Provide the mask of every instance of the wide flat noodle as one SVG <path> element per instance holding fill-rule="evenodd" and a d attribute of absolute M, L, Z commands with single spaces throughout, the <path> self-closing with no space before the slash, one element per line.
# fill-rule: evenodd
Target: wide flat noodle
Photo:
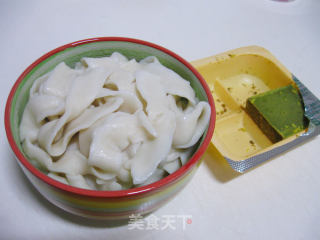
<path fill-rule="evenodd" d="M 67 185 L 69 185 L 69 183 L 66 178 L 58 175 L 58 174 L 50 172 L 48 175 L 50 177 L 57 181 L 58 181 Z"/>
<path fill-rule="evenodd" d="M 48 168 L 50 171 L 60 173 L 75 175 L 83 175 L 88 173 L 89 171 L 89 167 L 87 163 L 87 158 L 80 153 L 79 150 L 75 149 L 68 149 L 63 155 L 62 157 L 55 162 L 52 163 Z"/>
<path fill-rule="evenodd" d="M 29 94 L 30 98 L 35 94 L 39 94 L 39 90 L 40 86 L 44 83 L 43 82 L 47 80 L 48 78 L 52 73 L 53 72 L 48 72 L 50 73 L 47 73 L 36 79 L 30 89 Z"/>
<path fill-rule="evenodd" d="M 138 151 L 136 155 L 132 160 L 132 166 L 131 171 L 134 184 L 141 184 L 150 177 L 157 167 L 162 160 L 165 159 L 170 150 L 172 144 L 172 140 L 175 128 L 174 119 L 173 113 L 167 112 L 167 113 L 158 118 L 154 126 L 158 134 L 157 138 L 149 141 L 144 142 Z"/>
<path fill-rule="evenodd" d="M 106 171 L 113 172 L 117 173 L 120 169 L 124 159 L 126 157 L 125 153 L 125 149 L 129 147 L 130 144 L 142 141 L 145 139 L 144 135 L 144 131 L 140 125 L 136 116 L 134 115 L 118 112 L 120 113 L 115 113 L 106 118 L 104 122 L 101 127 L 96 128 L 93 133 L 92 140 L 90 147 L 90 151 L 88 161 L 90 166 L 94 166 Z"/>
<path fill-rule="evenodd" d="M 62 98 L 65 98 L 68 94 L 70 88 L 74 79 L 83 71 L 77 71 L 69 67 L 63 62 L 59 64 L 56 67 L 48 76 L 39 87 L 38 93 L 44 95 L 50 95 Z"/>
<path fill-rule="evenodd" d="M 173 95 L 176 95 L 188 99 L 192 104 L 196 104 L 196 100 L 194 91 L 190 85 L 190 83 L 182 78 L 182 77 L 170 69 L 164 66 L 154 57 L 149 57 L 142 61 L 145 65 L 144 64 L 143 70 L 144 70 L 150 73 L 159 77 L 159 81 L 160 81 L 164 88 L 166 93 Z"/>
<path fill-rule="evenodd" d="M 93 166 L 94 167 L 90 167 L 90 171 L 91 173 L 92 174 L 97 177 L 97 179 L 108 181 L 111 180 L 115 180 L 116 174 L 117 173 L 107 172 L 102 170 Z"/>
<path fill-rule="evenodd" d="M 52 116 L 56 116 L 64 113 L 65 107 L 65 102 L 60 98 L 55 96 L 49 95 L 40 95 L 36 94 L 38 95 L 33 95 L 29 100 L 29 102 L 28 102 L 31 113 L 33 116 L 36 122 L 39 123 L 46 118 Z"/>
<path fill-rule="evenodd" d="M 36 145 L 31 143 L 29 140 L 30 139 L 25 139 L 23 143 L 23 148 L 25 152 L 28 156 L 29 157 L 34 160 L 43 167 L 49 169 L 52 164 L 52 158 L 42 149 Z"/>
<path fill-rule="evenodd" d="M 134 92 L 135 91 L 134 74 L 128 71 L 124 71 L 121 69 L 118 70 L 113 72 L 110 76 L 105 83 L 108 87 L 108 84 L 111 85 L 113 84 L 117 89 L 117 90 L 122 91 Z"/>
<path fill-rule="evenodd" d="M 145 110 L 152 122 L 156 118 L 161 115 L 169 109 L 169 101 L 166 95 L 164 88 L 160 82 L 159 77 L 153 74 L 143 71 L 138 71 L 136 74 L 136 82 L 138 91 L 145 101 L 147 105 Z"/>
<path fill-rule="evenodd" d="M 176 160 L 169 162 L 165 163 L 162 167 L 166 172 L 170 174 L 176 171 L 181 167 L 181 163 L 179 159 L 176 159 Z"/>
<path fill-rule="evenodd" d="M 64 130 L 64 134 L 62 138 L 56 142 L 55 142 L 53 146 L 61 152 L 64 152 L 67 147 L 68 144 L 72 137 L 78 132 L 84 129 L 88 128 L 99 119 L 102 118 L 115 111 L 120 107 L 123 102 L 124 101 L 120 98 L 109 99 L 108 103 L 101 106 L 97 107 L 88 108 L 81 113 L 78 117 L 67 124 Z"/>
<path fill-rule="evenodd" d="M 40 128 L 40 125 L 36 120 L 30 109 L 30 103 L 27 103 L 26 108 L 25 106 L 24 114 L 23 114 L 20 126 L 20 139 L 22 143 L 25 139 L 27 139 L 32 142 L 36 142 L 38 137 L 38 133 Z"/>
<path fill-rule="evenodd" d="M 123 100 L 123 104 L 120 105 L 119 111 L 127 112 L 128 113 L 132 113 L 132 114 L 139 110 L 142 110 L 143 106 L 139 99 L 138 98 L 135 94 L 128 91 L 123 90 L 119 91 L 116 91 L 105 88 L 101 89 L 97 97 L 98 98 L 104 98 L 112 96 L 121 98 Z"/>
<path fill-rule="evenodd" d="M 168 175 L 165 170 L 158 168 L 153 172 L 153 173 L 147 180 L 142 183 L 137 185 L 138 187 L 143 186 L 154 183 L 155 182 L 160 180 L 166 176 Z"/>
<path fill-rule="evenodd" d="M 66 177 L 70 185 L 76 187 L 86 189 L 91 189 L 91 188 L 88 184 L 85 179 L 82 175 L 79 175 L 67 174 Z"/>
<path fill-rule="evenodd" d="M 39 137 L 39 145 L 43 148 L 52 156 L 60 156 L 65 151 L 65 147 L 59 144 L 55 144 L 54 141 L 60 130 L 61 131 L 65 124 L 76 117 L 83 111 L 91 104 L 98 94 L 103 85 L 105 78 L 109 75 L 109 71 L 101 68 L 91 69 L 86 72 L 82 75 L 78 76 L 74 81 L 69 93 L 66 99 L 65 109 L 65 113 L 58 120 L 52 121 L 46 124 L 40 128 Z"/>
<path fill-rule="evenodd" d="M 86 66 L 89 68 L 95 68 L 102 67 L 107 69 L 112 72 L 116 69 L 117 69 L 123 64 L 128 62 L 127 58 L 124 56 L 116 52 L 109 57 L 93 58 L 91 58 L 85 57 L 81 59 L 81 62 Z"/>
<path fill-rule="evenodd" d="M 207 127 L 208 123 L 210 119 L 210 114 L 211 110 L 207 103 L 203 102 L 199 102 L 195 108 L 192 112 L 185 114 L 181 114 L 176 118 L 177 124 L 177 128 L 176 128 L 173 140 L 173 146 L 177 148 L 188 148 L 196 144 L 204 132 Z"/>

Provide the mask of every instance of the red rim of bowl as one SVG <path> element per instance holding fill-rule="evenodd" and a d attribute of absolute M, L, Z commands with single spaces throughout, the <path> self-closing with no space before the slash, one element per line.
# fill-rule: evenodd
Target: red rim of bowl
<path fill-rule="evenodd" d="M 215 107 L 211 92 L 207 84 L 203 78 L 193 66 L 181 57 L 166 48 L 160 46 L 143 40 L 120 37 L 100 37 L 96 38 L 86 39 L 70 43 L 57 48 L 45 54 L 30 65 L 19 77 L 12 88 L 8 97 L 5 110 L 5 125 L 8 141 L 13 151 L 20 163 L 34 175 L 46 183 L 61 190 L 72 193 L 90 197 L 115 197 L 113 198 L 130 196 L 145 193 L 147 193 L 160 188 L 166 185 L 169 185 L 174 182 L 196 164 L 204 153 L 210 142 L 213 134 L 215 123 Z M 173 57 L 182 63 L 197 77 L 205 91 L 208 98 L 208 101 L 211 107 L 211 116 L 209 125 L 206 136 L 198 150 L 188 162 L 175 172 L 160 180 L 151 184 L 141 187 L 117 191 L 106 191 L 90 190 L 78 188 L 61 183 L 49 177 L 40 171 L 29 162 L 23 155 L 16 144 L 12 133 L 10 120 L 12 99 L 20 83 L 33 68 L 46 59 L 51 56 L 66 49 L 93 42 L 100 42 L 103 41 L 116 41 L 129 42 L 147 46 L 157 49 Z"/>

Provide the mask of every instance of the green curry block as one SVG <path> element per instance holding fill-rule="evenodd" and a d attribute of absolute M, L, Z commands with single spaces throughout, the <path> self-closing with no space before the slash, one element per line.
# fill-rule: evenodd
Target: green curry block
<path fill-rule="evenodd" d="M 247 99 L 246 107 L 246 111 L 253 120 L 267 137 L 274 143 L 290 136 L 298 133 L 307 127 L 307 120 L 304 115 L 304 105 L 297 89 L 291 85 L 287 86 L 265 92 L 261 94 L 253 96 Z"/>

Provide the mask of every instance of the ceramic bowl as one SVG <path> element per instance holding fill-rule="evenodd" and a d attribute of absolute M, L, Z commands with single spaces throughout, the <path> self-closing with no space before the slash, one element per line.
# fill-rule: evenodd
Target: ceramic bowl
<path fill-rule="evenodd" d="M 215 123 L 215 108 L 210 90 L 205 81 L 197 71 L 185 60 L 176 54 L 160 46 L 147 42 L 135 39 L 115 37 L 103 37 L 83 40 L 67 44 L 57 48 L 44 55 L 34 62 L 23 72 L 14 85 L 8 97 L 5 113 L 5 125 L 8 141 L 19 164 L 26 176 L 38 191 L 48 200 L 55 205 L 71 213 L 86 217 L 101 219 L 119 219 L 127 218 L 133 214 L 147 214 L 160 207 L 171 199 L 184 187 L 194 174 L 201 161 L 202 156 L 211 140 Z M 142 187 L 118 191 L 98 191 L 82 189 L 66 185 L 51 178 L 32 165 L 23 151 L 19 138 L 19 126 L 24 109 L 28 100 L 29 90 L 35 79 L 51 70 L 58 64 L 63 61 L 72 68 L 83 57 L 101 57 L 109 55 L 115 51 L 119 52 L 129 58 L 141 59 L 151 55 L 157 57 L 163 65 L 173 70 L 190 82 L 198 98 L 209 103 L 212 111 L 210 123 L 195 152 L 186 164 L 170 175 L 154 183 Z"/>

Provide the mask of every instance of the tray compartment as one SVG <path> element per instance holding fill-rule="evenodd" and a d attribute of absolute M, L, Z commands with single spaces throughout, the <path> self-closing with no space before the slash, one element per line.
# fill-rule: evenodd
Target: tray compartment
<path fill-rule="evenodd" d="M 233 159 L 237 159 L 239 160 L 244 159 L 272 145 L 270 141 L 257 126 L 252 120 L 244 111 L 240 113 L 231 115 L 217 122 L 213 142 L 219 149 L 223 154 L 232 158 Z"/>

